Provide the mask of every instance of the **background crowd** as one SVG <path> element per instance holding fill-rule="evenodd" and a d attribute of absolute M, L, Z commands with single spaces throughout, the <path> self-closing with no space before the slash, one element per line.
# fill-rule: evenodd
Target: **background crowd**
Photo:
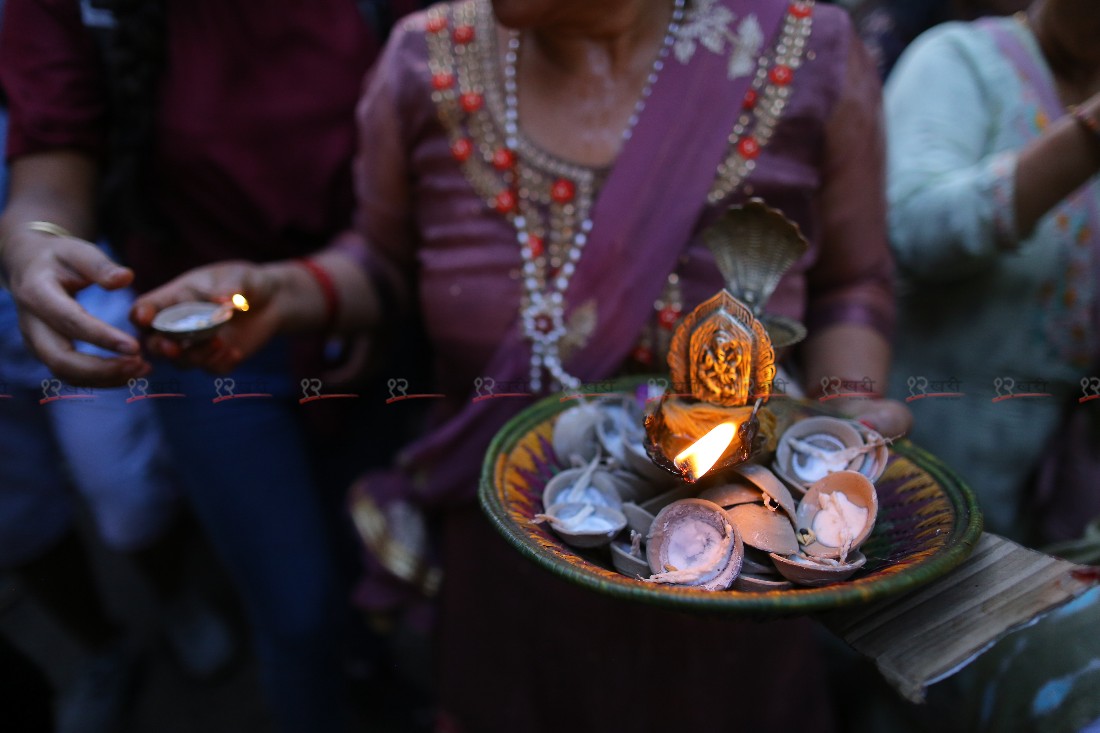
<path fill-rule="evenodd" d="M 8 193 L 0 230 L 0 552 L 0 565 L 80 643 L 80 668 L 52 696 L 57 731 L 116 731 L 126 724 L 141 650 L 107 610 L 88 566 L 87 539 L 127 555 L 151 590 L 166 640 L 189 675 L 210 680 L 242 654 L 253 657 L 274 727 L 289 731 L 343 731 L 362 723 L 351 671 L 367 666 L 376 685 L 394 668 L 395 640 L 415 638 L 430 646 L 430 704 L 412 703 L 399 728 L 449 731 L 722 729 L 713 707 L 649 704 L 657 700 L 725 700 L 750 730 L 783 730 L 812 720 L 825 731 L 880 724 L 868 710 L 917 728 L 1082 730 L 1100 718 L 1095 650 L 1041 659 L 1030 651 L 1096 617 L 1098 604 L 1088 596 L 963 678 L 951 712 L 908 709 L 884 690 L 859 698 L 826 681 L 837 655 L 807 619 L 760 622 L 675 614 L 616 601 L 557 580 L 509 549 L 477 509 L 474 490 L 488 441 L 526 402 L 470 399 L 478 380 L 527 384 L 534 393 L 656 368 L 676 320 L 724 284 L 699 234 L 730 205 L 757 196 L 799 224 L 811 247 L 781 280 L 768 310 L 806 323 L 810 335 L 783 364 L 812 398 L 828 380 L 877 385 L 875 397 L 832 401 L 842 412 L 939 455 L 978 495 L 988 530 L 1032 546 L 1080 538 L 1100 511 L 1097 465 L 1100 332 L 1100 19 L 1090 0 L 966 3 L 661 0 L 467 0 L 420 10 L 414 2 L 265 3 L 110 0 L 5 0 L 0 28 L 0 83 L 7 108 Z M 208 341 L 183 343 L 149 333 L 155 313 L 182 300 L 222 300 L 239 291 L 251 304 Z M 181 568 L 199 542 L 210 547 L 234 592 L 231 603 L 211 601 Z M 1027 705 L 1051 679 L 1063 680 L 1058 706 Z M 383 526 L 383 542 L 355 533 L 350 512 Z M 229 618 L 239 603 L 247 635 L 236 639 Z M 417 411 L 408 393 L 440 394 Z M 673 675 L 653 671 L 656 650 Z"/>

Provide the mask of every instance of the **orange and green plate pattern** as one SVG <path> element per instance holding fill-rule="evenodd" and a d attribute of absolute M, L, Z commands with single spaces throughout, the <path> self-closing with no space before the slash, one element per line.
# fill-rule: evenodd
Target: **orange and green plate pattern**
<path fill-rule="evenodd" d="M 564 467 L 554 453 L 550 437 L 558 414 L 576 403 L 553 395 L 533 405 L 513 418 L 493 440 L 485 460 L 479 494 L 481 505 L 493 524 L 516 549 L 551 572 L 593 590 L 628 599 L 686 610 L 755 615 L 803 614 L 857 605 L 908 591 L 945 574 L 965 560 L 981 536 L 982 520 L 973 494 L 952 471 L 928 453 L 906 440 L 893 443 L 886 471 L 876 483 L 880 509 L 872 535 L 861 547 L 868 563 L 852 578 L 830 586 L 758 592 L 726 591 L 717 592 L 643 582 L 616 572 L 607 549 L 579 550 L 565 544 L 543 524 L 533 524 L 533 516 L 543 510 L 541 496 L 547 480 Z"/>

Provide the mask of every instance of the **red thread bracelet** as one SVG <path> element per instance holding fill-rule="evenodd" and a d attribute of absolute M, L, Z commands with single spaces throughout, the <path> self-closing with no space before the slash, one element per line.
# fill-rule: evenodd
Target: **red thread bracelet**
<path fill-rule="evenodd" d="M 325 269 L 309 258 L 300 258 L 293 260 L 309 272 L 321 289 L 325 304 L 325 319 L 324 326 L 326 330 L 332 330 L 338 319 L 340 308 L 339 295 L 330 275 Z"/>

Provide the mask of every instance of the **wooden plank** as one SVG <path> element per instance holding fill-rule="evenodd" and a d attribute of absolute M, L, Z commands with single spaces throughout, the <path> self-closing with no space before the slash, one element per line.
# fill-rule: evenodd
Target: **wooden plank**
<path fill-rule="evenodd" d="M 923 702 L 927 686 L 959 670 L 1012 630 L 1028 625 L 1046 613 L 1075 598 L 1096 584 L 1095 575 L 1086 568 L 1021 546 L 999 536 L 985 533 L 967 561 L 944 577 L 903 596 L 862 607 L 820 614 L 817 618 L 852 647 L 874 661 L 886 679 L 909 701 Z"/>

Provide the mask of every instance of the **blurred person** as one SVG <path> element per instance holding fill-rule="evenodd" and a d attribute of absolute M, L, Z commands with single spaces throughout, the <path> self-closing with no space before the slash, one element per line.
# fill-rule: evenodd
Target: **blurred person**
<path fill-rule="evenodd" d="M 1053 0 L 1033 3 L 1026 15 L 944 25 L 927 33 L 907 51 L 886 88 L 891 238 L 904 284 L 892 393 L 904 397 L 921 396 L 916 380 L 956 380 L 965 398 L 909 400 L 916 420 L 912 437 L 952 465 L 978 494 L 989 530 L 1023 542 L 1036 540 L 1031 488 L 1045 451 L 1070 412 L 1087 412 L 1091 406 L 1079 403 L 1083 379 L 1096 373 L 1100 336 L 1096 270 L 1100 237 L 1098 170 L 1100 166 L 1100 44 L 1100 19 L 1089 2 Z M 1085 511 L 1078 519 L 1079 527 L 1090 518 Z"/>
<path fill-rule="evenodd" d="M 538 394 L 610 377 L 630 366 L 657 369 L 664 356 L 654 335 L 673 328 L 678 317 L 723 287 L 722 276 L 698 234 L 734 203 L 758 196 L 797 222 L 812 244 L 769 301 L 772 312 L 808 320 L 810 336 L 794 356 L 805 388 L 818 395 L 823 377 L 880 384 L 886 374 L 893 307 L 890 256 L 886 245 L 878 78 L 842 10 L 770 0 L 616 0 L 595 5 L 580 0 L 469 1 L 434 7 L 401 23 L 390 41 L 359 107 L 358 226 L 312 259 L 319 272 L 292 262 L 204 266 L 138 299 L 133 318 L 146 326 L 157 311 L 181 299 L 244 292 L 254 305 L 218 342 L 186 349 L 154 337 L 149 348 L 194 365 L 226 372 L 277 332 L 335 326 L 350 332 L 381 329 L 403 307 L 421 312 L 434 354 L 435 391 L 444 395 L 433 429 L 400 453 L 392 470 L 368 474 L 352 491 L 352 503 L 383 524 L 407 570 L 431 575 L 433 550 L 417 555 L 411 536 L 432 537 L 443 574 L 438 625 L 441 726 L 450 731 L 714 730 L 735 717 L 746 730 L 779 730 L 807 723 L 826 731 L 833 724 L 812 627 L 805 620 L 758 623 L 680 614 L 634 605 L 578 588 L 537 568 L 502 541 L 475 505 L 479 470 L 490 440 L 528 399 L 472 400 L 479 380 L 521 385 Z M 373 555 L 356 599 L 373 613 L 397 612 L 416 602 L 418 589 L 387 573 L 395 557 Z M 847 411 L 890 435 L 904 434 L 908 413 L 896 402 L 870 399 L 849 401 Z M 788 704 L 794 688 L 800 689 L 800 705 Z"/>
<path fill-rule="evenodd" d="M 19 334 L 15 306 L 8 293 L 0 289 L 0 569 L 12 573 L 20 583 L 82 647 L 88 657 L 56 694 L 56 731 L 113 731 L 121 724 L 134 683 L 138 650 L 107 611 L 89 560 L 90 549 L 79 538 L 74 525 L 79 503 L 89 510 L 99 537 L 108 548 L 128 554 L 159 602 L 170 647 L 189 675 L 205 678 L 225 667 L 232 654 L 232 640 L 227 625 L 183 578 L 183 561 L 189 535 L 177 516 L 178 485 L 170 475 L 163 435 L 150 404 L 129 402 L 132 392 L 126 388 L 80 392 L 60 383 L 26 351 Z M 132 331 L 127 318 L 134 294 L 127 290 L 109 292 L 93 286 L 80 293 L 80 305 L 105 321 Z M 0 212 L 7 197 L 6 166 L 0 166 Z M 0 142 L 6 138 L 7 110 L 0 98 Z"/>
<path fill-rule="evenodd" d="M 241 257 L 262 260 L 306 256 L 351 222 L 354 107 L 366 72 L 393 17 L 404 12 L 402 2 L 241 3 L 120 0 L 8 0 L 0 40 L 0 80 L 11 102 L 11 126 L 7 149 L 11 170 L 11 200 L 0 222 L 2 265 L 18 310 L 19 326 L 30 349 L 57 377 L 77 386 L 131 385 L 150 395 L 167 391 L 185 396 L 141 401 L 156 408 L 170 446 L 175 474 L 240 594 L 250 626 L 268 702 L 283 730 L 342 731 L 347 713 L 344 666 L 350 609 L 346 599 L 353 553 L 339 554 L 341 531 L 351 536 L 340 503 L 331 475 L 352 458 L 321 450 L 344 435 L 346 410 L 320 404 L 310 412 L 298 403 L 302 380 L 325 376 L 324 338 L 277 339 L 223 379 L 141 360 L 137 338 L 128 328 L 79 307 L 73 293 L 149 289 L 196 265 Z M 92 242 L 106 236 L 129 268 L 113 264 Z M 41 422 L 65 405 L 44 405 L 33 416 Z M 42 318 L 67 308 L 63 324 Z"/>
<path fill-rule="evenodd" d="M 1092 401 L 1100 352 L 1100 13 L 1090 0 L 1036 0 L 1017 16 L 941 25 L 918 38 L 901 58 L 886 86 L 890 234 L 902 278 L 892 395 L 909 401 L 915 419 L 911 438 L 945 460 L 977 494 L 987 530 L 1031 545 L 1078 536 L 1100 513 L 1096 402 Z M 1100 623 L 1100 597 L 1094 591 L 1003 641 L 956 681 L 970 692 L 970 718 L 961 703 L 954 708 L 969 730 L 1095 730 L 1100 724 L 1100 651 L 1088 631 Z"/>

